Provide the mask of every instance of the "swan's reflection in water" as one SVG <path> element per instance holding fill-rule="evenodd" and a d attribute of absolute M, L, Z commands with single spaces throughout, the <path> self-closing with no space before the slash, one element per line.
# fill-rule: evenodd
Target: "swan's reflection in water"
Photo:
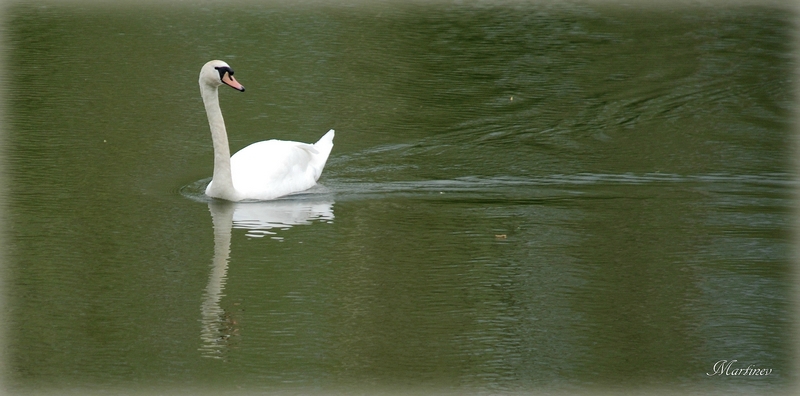
<path fill-rule="evenodd" d="M 202 317 L 201 342 L 200 352 L 207 357 L 222 358 L 229 345 L 230 338 L 238 332 L 238 321 L 231 313 L 220 307 L 220 301 L 223 295 L 230 252 L 232 228 L 247 230 L 247 235 L 253 237 L 262 237 L 266 235 L 277 235 L 278 231 L 318 221 L 333 221 L 333 201 L 328 198 L 310 197 L 306 195 L 298 198 L 261 202 L 252 202 L 236 203 L 218 200 L 213 200 L 208 203 L 212 218 L 214 233 L 214 255 L 211 271 L 201 307 Z"/>

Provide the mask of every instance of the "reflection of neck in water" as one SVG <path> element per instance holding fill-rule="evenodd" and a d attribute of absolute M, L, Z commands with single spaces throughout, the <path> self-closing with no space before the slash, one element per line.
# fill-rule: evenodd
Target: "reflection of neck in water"
<path fill-rule="evenodd" d="M 230 337 L 238 332 L 237 321 L 219 305 L 224 289 L 229 261 L 232 228 L 248 230 L 248 236 L 258 237 L 267 234 L 274 234 L 271 229 L 286 229 L 295 225 L 310 224 L 313 220 L 328 221 L 333 220 L 333 200 L 287 199 L 275 201 L 242 203 L 214 200 L 208 203 L 214 230 L 214 254 L 211 271 L 201 307 L 201 316 L 202 327 L 200 337 L 203 345 L 198 349 L 207 357 L 222 358 L 227 349 Z"/>
<path fill-rule="evenodd" d="M 201 338 L 203 345 L 200 349 L 205 356 L 219 358 L 229 336 L 224 334 L 225 316 L 219 302 L 222 296 L 229 259 L 232 221 L 234 209 L 234 204 L 229 202 L 213 201 L 208 204 L 212 218 L 214 233 L 214 254 L 211 272 L 201 308 L 202 314 L 202 321 Z"/>

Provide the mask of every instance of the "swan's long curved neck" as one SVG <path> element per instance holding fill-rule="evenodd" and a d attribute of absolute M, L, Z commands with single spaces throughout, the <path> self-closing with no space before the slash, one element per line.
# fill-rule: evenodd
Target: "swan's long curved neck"
<path fill-rule="evenodd" d="M 230 149 L 225 125 L 219 103 L 218 92 L 217 87 L 213 87 L 200 83 L 201 94 L 205 107 L 211 132 L 214 152 L 214 166 L 212 182 L 213 196 L 221 198 L 232 199 L 228 196 L 236 193 L 232 181 L 230 159 Z"/>

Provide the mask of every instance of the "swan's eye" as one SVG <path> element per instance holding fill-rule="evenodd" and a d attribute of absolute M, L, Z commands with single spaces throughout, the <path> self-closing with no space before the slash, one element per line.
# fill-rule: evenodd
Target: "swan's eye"
<path fill-rule="evenodd" d="M 217 69 L 220 76 L 220 80 L 222 80 L 224 77 L 225 73 L 227 73 L 231 76 L 233 76 L 234 72 L 231 68 L 227 67 L 215 67 L 215 69 Z"/>

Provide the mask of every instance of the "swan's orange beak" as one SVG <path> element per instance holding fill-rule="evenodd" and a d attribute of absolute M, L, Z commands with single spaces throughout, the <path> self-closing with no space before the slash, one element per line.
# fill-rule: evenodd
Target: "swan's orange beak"
<path fill-rule="evenodd" d="M 231 87 L 244 93 L 245 89 L 241 84 L 237 82 L 233 76 L 226 72 L 223 76 L 222 78 L 222 82 Z"/>

